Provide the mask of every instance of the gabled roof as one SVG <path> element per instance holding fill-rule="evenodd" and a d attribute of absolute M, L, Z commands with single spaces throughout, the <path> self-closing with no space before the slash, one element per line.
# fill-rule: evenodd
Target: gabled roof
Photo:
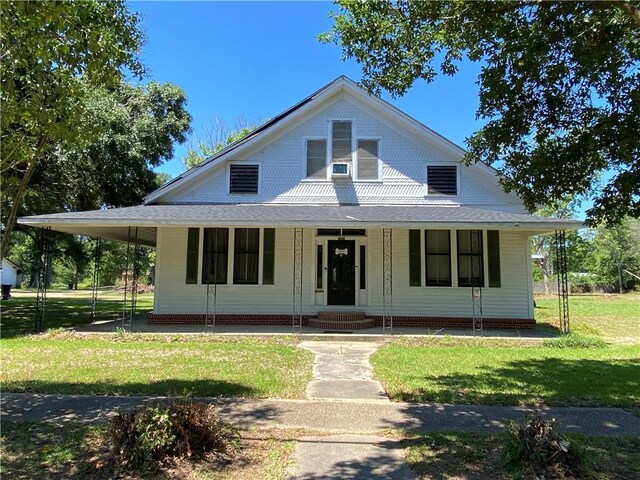
<path fill-rule="evenodd" d="M 262 125 L 246 136 L 206 159 L 206 160 L 173 179 L 145 197 L 144 204 L 156 203 L 166 194 L 189 183 L 200 175 L 210 170 L 226 160 L 233 154 L 238 154 L 261 140 L 267 135 L 288 124 L 310 109 L 332 95 L 341 90 L 348 92 L 403 124 L 408 128 L 431 139 L 446 150 L 461 158 L 466 153 L 464 149 L 444 137 L 381 98 L 369 94 L 354 81 L 345 76 L 341 76 L 336 79 Z M 492 167 L 479 162 L 476 166 L 481 171 L 495 179 L 496 171 Z"/>

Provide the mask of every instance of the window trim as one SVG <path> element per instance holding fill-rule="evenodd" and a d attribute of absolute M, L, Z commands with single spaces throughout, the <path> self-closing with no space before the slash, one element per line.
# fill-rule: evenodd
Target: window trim
<path fill-rule="evenodd" d="M 424 287 L 430 287 L 440 288 L 447 287 L 453 287 L 452 254 L 452 237 L 450 229 L 422 229 L 423 234 L 420 236 L 423 237 L 421 244 L 422 250 L 424 254 L 424 267 Z M 428 284 L 428 270 L 427 265 L 429 256 L 439 257 L 440 256 L 448 256 L 449 260 L 448 264 L 449 268 L 449 284 Z M 427 251 L 427 240 L 428 232 L 435 232 L 433 231 L 442 232 L 446 232 L 448 235 L 448 244 L 449 249 L 448 253 L 433 253 L 429 254 Z"/>
<path fill-rule="evenodd" d="M 364 137 L 357 137 L 355 140 L 355 154 L 356 160 L 354 164 L 354 172 L 353 179 L 355 182 L 366 183 L 382 183 L 382 169 L 381 152 L 382 136 L 366 136 Z M 358 153 L 358 143 L 361 141 L 376 141 L 378 144 L 377 167 L 377 179 L 360 179 L 358 175 L 359 162 Z"/>
<path fill-rule="evenodd" d="M 263 175 L 262 162 L 258 161 L 245 162 L 241 161 L 228 161 L 226 169 L 226 191 L 228 195 L 241 197 L 253 195 L 262 195 L 262 183 Z M 258 171 L 257 192 L 253 193 L 231 193 L 230 189 L 231 175 L 231 165 L 254 166 L 258 166 Z"/>
<path fill-rule="evenodd" d="M 427 197 L 443 199 L 456 199 L 460 197 L 461 177 L 461 170 L 460 165 L 456 164 L 455 165 L 443 164 L 434 164 L 430 163 L 426 165 L 425 170 L 424 197 Z M 456 167 L 456 194 L 454 195 L 434 193 L 429 193 L 429 184 L 428 171 L 429 167 Z"/>
<path fill-rule="evenodd" d="M 485 257 L 486 253 L 486 229 L 456 229 L 455 232 L 456 242 L 457 278 L 458 286 L 462 288 L 473 288 L 475 285 L 460 285 L 460 261 L 459 263 L 460 256 L 468 256 L 470 257 L 479 256 L 481 261 L 480 270 L 481 277 L 480 280 L 480 284 L 475 286 L 476 287 L 485 288 L 487 277 L 486 266 L 487 268 L 487 262 Z M 479 231 L 480 233 L 479 237 L 481 244 L 481 252 L 478 254 L 468 254 L 459 252 L 459 231 Z"/>

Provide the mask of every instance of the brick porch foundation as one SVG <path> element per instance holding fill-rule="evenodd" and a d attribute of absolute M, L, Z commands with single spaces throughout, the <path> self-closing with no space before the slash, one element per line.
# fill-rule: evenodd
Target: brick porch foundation
<path fill-rule="evenodd" d="M 472 328 L 472 317 L 442 317 L 420 316 L 393 316 L 393 322 L 395 327 L 422 327 L 445 328 Z M 291 314 L 267 314 L 263 315 L 251 314 L 216 314 L 216 324 L 221 325 L 291 325 L 292 319 Z M 149 325 L 204 325 L 206 314 L 159 314 L 149 313 L 146 318 Z M 484 328 L 518 329 L 533 329 L 535 325 L 535 319 L 483 318 Z M 367 319 L 374 320 L 376 326 L 382 327 L 382 316 L 368 314 Z M 308 325 L 310 317 L 315 319 L 315 315 L 303 315 L 303 325 Z"/>

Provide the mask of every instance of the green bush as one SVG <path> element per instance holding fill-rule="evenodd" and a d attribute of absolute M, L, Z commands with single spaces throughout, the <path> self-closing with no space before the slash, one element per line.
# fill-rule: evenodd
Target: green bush
<path fill-rule="evenodd" d="M 502 457 L 504 465 L 515 477 L 528 478 L 560 479 L 569 478 L 589 478 L 591 473 L 586 458 L 586 452 L 581 447 L 558 434 L 555 420 L 545 420 L 537 410 L 524 424 L 512 423 L 507 430 L 507 439 L 503 448 Z"/>
<path fill-rule="evenodd" d="M 120 468 L 133 468 L 142 467 L 154 462 L 163 462 L 192 457 L 201 458 L 215 453 L 224 459 L 230 454 L 233 434 L 231 429 L 220 421 L 213 406 L 185 400 L 181 400 L 168 404 L 148 405 L 129 413 L 118 413 L 111 421 L 107 430 L 107 441 L 111 447 L 111 461 Z"/>
<path fill-rule="evenodd" d="M 590 349 L 603 348 L 607 346 L 606 342 L 599 338 L 571 333 L 556 339 L 551 339 L 543 341 L 543 346 L 551 348 L 577 348 Z"/>

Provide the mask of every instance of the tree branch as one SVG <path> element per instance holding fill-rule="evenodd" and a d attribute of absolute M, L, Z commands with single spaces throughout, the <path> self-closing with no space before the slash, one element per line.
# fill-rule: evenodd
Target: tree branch
<path fill-rule="evenodd" d="M 26 193 L 29 184 L 38 162 L 38 158 L 46 144 L 47 138 L 47 134 L 41 134 L 36 145 L 34 153 L 22 179 L 21 180 L 13 200 L 12 207 L 6 222 L 0 245 L 0 260 L 3 259 L 8 248 L 12 231 L 16 225 L 18 210 Z"/>

